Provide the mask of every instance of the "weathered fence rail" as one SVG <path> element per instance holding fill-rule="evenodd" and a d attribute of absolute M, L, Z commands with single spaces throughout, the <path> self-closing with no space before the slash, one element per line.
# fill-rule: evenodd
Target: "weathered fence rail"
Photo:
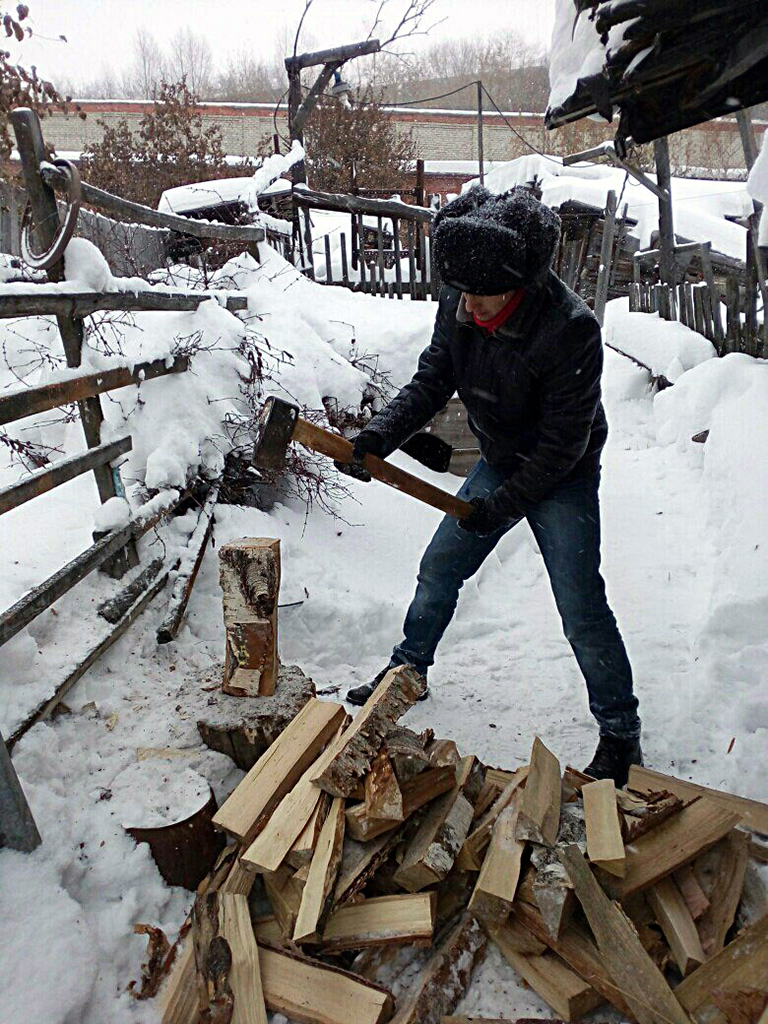
<path fill-rule="evenodd" d="M 243 296 L 220 293 L 166 291 L 154 288 L 143 291 L 131 292 L 127 291 L 96 293 L 74 292 L 70 294 L 60 292 L 48 293 L 30 286 L 30 292 L 0 295 L 0 319 L 28 316 L 53 315 L 74 319 L 83 318 L 99 311 L 195 311 L 205 300 L 221 301 L 231 313 L 247 309 L 247 299 Z"/>

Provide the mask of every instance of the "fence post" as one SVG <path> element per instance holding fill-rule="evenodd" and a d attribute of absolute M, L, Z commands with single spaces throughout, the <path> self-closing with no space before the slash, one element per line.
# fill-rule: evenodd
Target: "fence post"
<path fill-rule="evenodd" d="M 333 284 L 333 276 L 331 260 L 330 237 L 327 233 L 324 237 L 325 258 L 326 264 L 326 273 L 325 284 Z"/>
<path fill-rule="evenodd" d="M 719 354 L 723 354 L 725 337 L 722 324 L 721 312 L 720 289 L 716 287 L 711 259 L 711 242 L 706 242 L 701 245 L 700 250 L 703 274 L 706 282 L 710 306 L 710 314 L 712 318 L 715 344 Z"/>
<path fill-rule="evenodd" d="M 414 222 L 407 221 L 408 245 L 409 273 L 409 287 L 411 299 L 414 300 L 417 298 L 416 285 L 416 263 L 414 251 L 415 245 L 415 239 Z"/>
<path fill-rule="evenodd" d="M 596 288 L 594 312 L 601 327 L 603 324 L 613 257 L 613 245 L 615 233 L 617 200 L 615 192 L 611 190 L 608 194 L 605 213 L 600 259 L 600 264 Z"/>
<path fill-rule="evenodd" d="M 737 277 L 729 276 L 726 280 L 727 328 L 726 352 L 739 352 L 741 348 L 741 304 L 739 283 Z"/>
<path fill-rule="evenodd" d="M 403 289 L 401 259 L 401 252 L 399 232 L 400 232 L 400 219 L 392 217 L 393 243 L 395 266 L 396 288 L 396 295 L 398 300 L 403 300 Z"/>
<path fill-rule="evenodd" d="M 0 733 L 0 848 L 7 847 L 23 852 L 30 852 L 41 843 L 41 838 L 10 757 L 2 733 Z"/>
<path fill-rule="evenodd" d="M 381 216 L 377 216 L 377 259 L 380 279 L 378 291 L 382 294 L 386 294 L 385 272 L 383 242 L 383 221 Z"/>
<path fill-rule="evenodd" d="M 341 254 L 341 260 L 342 278 L 344 286 L 348 288 L 350 284 L 348 268 L 346 244 L 346 236 L 344 232 L 340 232 Z"/>
<path fill-rule="evenodd" d="M 11 112 L 10 117 L 16 137 L 27 192 L 34 220 L 36 243 L 42 250 L 48 249 L 55 239 L 60 223 L 55 194 L 43 181 L 40 172 L 40 165 L 46 156 L 39 118 L 33 111 L 22 107 Z M 83 320 L 58 315 L 57 320 L 68 367 L 77 367 L 81 365 L 83 336 Z M 103 415 L 99 397 L 82 399 L 78 404 L 88 448 L 98 447 L 101 442 L 100 434 Z M 118 472 L 105 465 L 93 469 L 101 503 L 124 493 Z M 134 540 L 132 540 L 103 567 L 113 578 L 119 578 L 139 562 Z M 47 271 L 50 282 L 61 282 L 65 276 L 62 259 Z"/>

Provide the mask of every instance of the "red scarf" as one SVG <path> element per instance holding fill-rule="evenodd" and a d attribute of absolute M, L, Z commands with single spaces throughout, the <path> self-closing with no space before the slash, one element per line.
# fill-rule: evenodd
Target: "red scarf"
<path fill-rule="evenodd" d="M 525 295 L 525 289 L 521 288 L 514 292 L 510 299 L 494 317 L 488 320 L 481 320 L 474 313 L 473 316 L 476 325 L 482 327 L 490 333 L 495 333 L 512 315 L 520 305 Z"/>

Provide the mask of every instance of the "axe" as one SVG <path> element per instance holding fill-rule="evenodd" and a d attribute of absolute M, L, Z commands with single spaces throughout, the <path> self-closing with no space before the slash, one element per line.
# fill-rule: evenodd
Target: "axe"
<path fill-rule="evenodd" d="M 284 467 L 288 445 L 293 441 L 338 462 L 347 463 L 352 462 L 353 446 L 349 440 L 300 418 L 298 406 L 271 396 L 266 401 L 260 416 L 254 440 L 253 464 L 263 470 L 278 472 Z M 474 509 L 471 504 L 383 460 L 369 454 L 364 459 L 364 465 L 372 477 L 458 519 L 467 518 Z"/>

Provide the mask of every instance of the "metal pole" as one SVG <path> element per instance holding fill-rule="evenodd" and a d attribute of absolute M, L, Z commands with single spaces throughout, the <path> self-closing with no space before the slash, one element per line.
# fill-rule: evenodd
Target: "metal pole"
<path fill-rule="evenodd" d="M 660 238 L 659 242 L 660 256 L 660 274 L 662 283 L 668 287 L 673 287 L 675 283 L 675 255 L 674 250 L 675 240 L 671 188 L 671 176 L 668 141 L 667 137 L 662 137 L 654 141 L 655 159 L 658 185 L 667 193 L 667 199 L 659 199 L 659 220 Z"/>
<path fill-rule="evenodd" d="M 477 88 L 477 126 L 478 148 L 479 174 L 480 185 L 484 185 L 485 176 L 484 171 L 484 155 L 483 132 L 483 88 L 481 80 L 476 82 Z"/>
<path fill-rule="evenodd" d="M 9 847 L 24 852 L 32 852 L 41 842 L 41 838 L 14 768 L 3 737 L 0 732 L 0 848 Z"/>

